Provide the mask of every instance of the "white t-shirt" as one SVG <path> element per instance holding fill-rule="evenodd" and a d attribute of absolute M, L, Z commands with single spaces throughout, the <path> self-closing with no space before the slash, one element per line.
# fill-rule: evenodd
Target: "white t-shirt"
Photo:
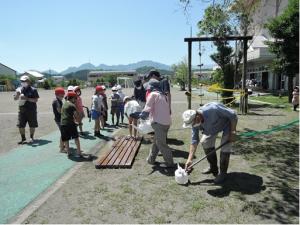
<path fill-rule="evenodd" d="M 131 100 L 127 102 L 124 107 L 124 113 L 128 115 L 129 116 L 133 113 L 137 112 L 141 112 L 142 110 L 140 106 L 136 100 Z"/>
<path fill-rule="evenodd" d="M 99 112 L 102 110 L 103 107 L 104 109 L 103 98 L 100 94 L 99 96 L 97 95 L 93 95 L 92 98 L 92 105 L 91 109 Z"/>

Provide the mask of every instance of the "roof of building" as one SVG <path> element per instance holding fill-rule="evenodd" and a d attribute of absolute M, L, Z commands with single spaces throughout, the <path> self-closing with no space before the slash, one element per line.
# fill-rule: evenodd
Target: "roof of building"
<path fill-rule="evenodd" d="M 34 77 L 38 78 L 42 78 L 45 76 L 39 72 L 32 70 L 28 70 L 27 72 L 26 70 L 24 74 L 28 74 Z"/>
<path fill-rule="evenodd" d="M 5 67 L 16 72 L 17 72 L 17 71 L 1 63 L 0 64 L 0 65 Z"/>

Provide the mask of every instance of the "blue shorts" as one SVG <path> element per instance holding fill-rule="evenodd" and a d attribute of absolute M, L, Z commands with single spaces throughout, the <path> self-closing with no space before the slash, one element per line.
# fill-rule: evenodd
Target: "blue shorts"
<path fill-rule="evenodd" d="M 101 112 L 94 110 L 91 111 L 91 116 L 93 120 L 96 120 L 100 118 L 101 114 Z"/>
<path fill-rule="evenodd" d="M 139 116 L 141 112 L 136 112 L 129 115 L 129 116 L 134 119 L 139 119 Z"/>

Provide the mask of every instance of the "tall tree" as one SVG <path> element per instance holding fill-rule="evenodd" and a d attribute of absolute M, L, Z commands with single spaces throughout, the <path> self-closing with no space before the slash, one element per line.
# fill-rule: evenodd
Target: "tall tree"
<path fill-rule="evenodd" d="M 212 60 L 216 62 L 220 67 L 222 71 L 224 76 L 223 83 L 223 87 L 227 89 L 231 89 L 234 87 L 233 72 L 233 64 L 231 63 L 231 59 L 233 50 L 229 43 L 225 38 L 225 37 L 230 35 L 234 32 L 230 23 L 230 15 L 228 11 L 224 5 L 218 4 L 214 4 L 205 9 L 204 16 L 202 20 L 198 22 L 199 35 L 205 34 L 206 35 L 211 35 L 220 38 L 216 41 L 214 41 L 214 44 L 217 48 L 217 52 L 211 55 Z M 223 92 L 222 95 L 224 97 L 232 97 L 232 92 Z M 225 99 L 224 103 L 228 102 Z"/>
<path fill-rule="evenodd" d="M 185 57 L 182 61 L 177 64 L 172 65 L 172 70 L 174 71 L 175 77 L 175 82 L 179 83 L 180 87 L 181 90 L 185 90 L 186 82 L 187 82 L 188 70 L 188 64 L 186 59 Z"/>
<path fill-rule="evenodd" d="M 299 0 L 290 0 L 287 7 L 282 14 L 270 20 L 266 25 L 266 28 L 270 31 L 271 36 L 275 38 L 275 41 L 268 41 L 267 43 L 269 47 L 270 52 L 275 53 L 276 57 L 272 65 L 274 71 L 285 73 L 288 77 L 288 84 L 289 100 L 291 103 L 292 97 L 293 83 L 293 79 L 297 73 L 299 73 Z"/>

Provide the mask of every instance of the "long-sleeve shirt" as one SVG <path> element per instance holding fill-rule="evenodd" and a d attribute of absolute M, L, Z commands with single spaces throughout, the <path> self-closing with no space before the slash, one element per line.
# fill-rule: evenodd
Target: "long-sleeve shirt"
<path fill-rule="evenodd" d="M 222 131 L 226 133 L 230 133 L 230 124 L 238 121 L 237 115 L 234 110 L 231 109 L 227 107 L 220 103 L 212 102 L 206 104 L 197 110 L 200 111 L 203 116 L 203 121 L 200 126 L 192 128 L 192 144 L 198 143 L 199 141 L 199 131 L 202 130 L 203 134 L 208 135 L 214 135 Z"/>
<path fill-rule="evenodd" d="M 150 121 L 153 123 L 154 122 L 164 125 L 170 125 L 171 123 L 171 118 L 169 104 L 165 95 L 159 92 L 155 91 L 154 91 L 149 94 L 149 95 L 147 99 L 145 107 L 142 111 L 149 112 Z"/>

